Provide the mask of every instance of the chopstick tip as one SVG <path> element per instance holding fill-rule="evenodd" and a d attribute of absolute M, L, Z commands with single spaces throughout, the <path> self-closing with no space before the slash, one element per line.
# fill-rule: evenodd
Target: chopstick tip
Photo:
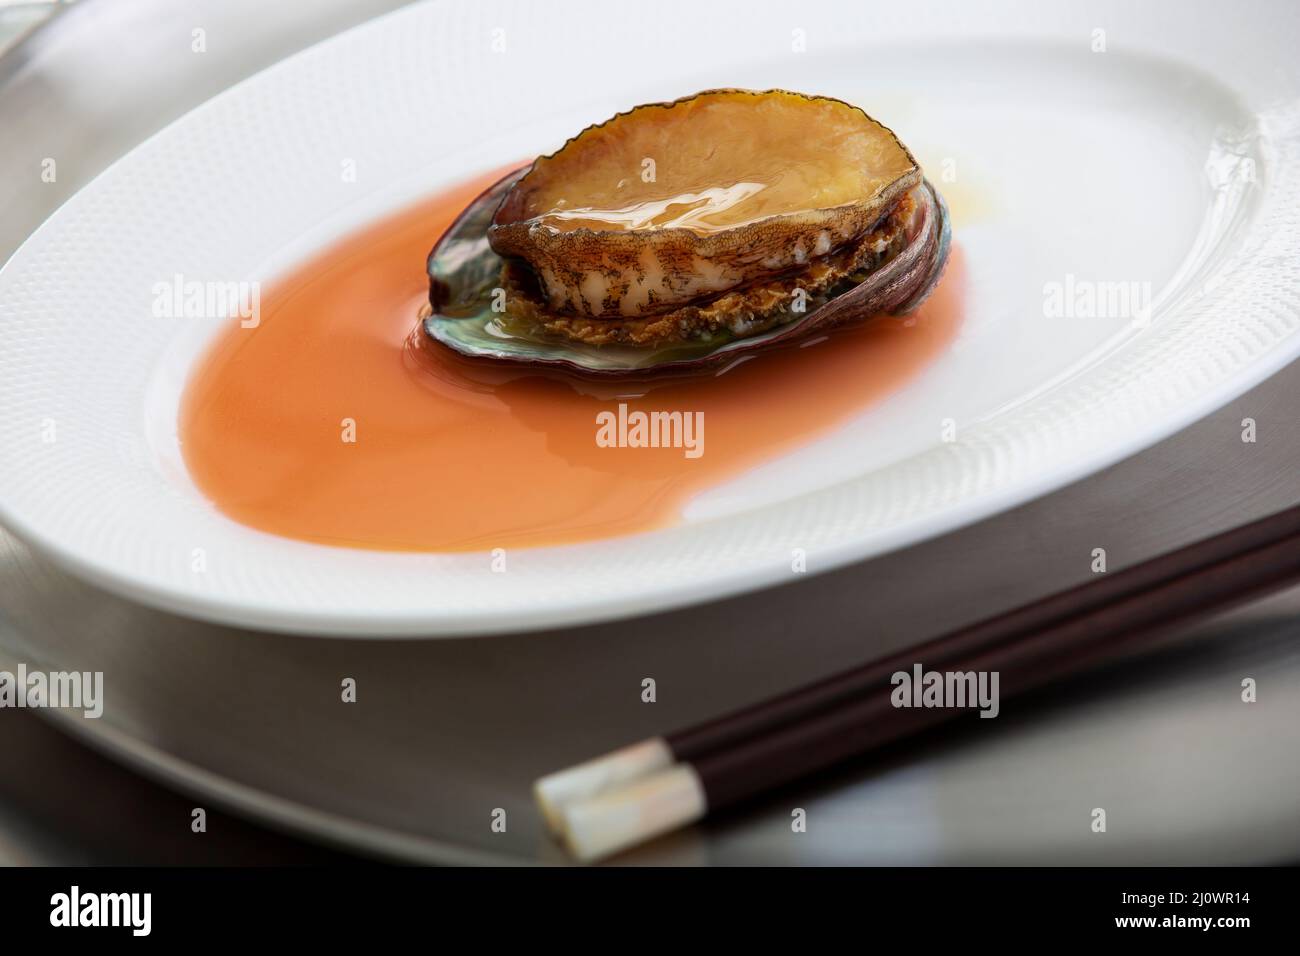
<path fill-rule="evenodd" d="M 534 798 L 547 829 L 554 835 L 561 835 L 564 829 L 563 810 L 568 804 L 593 797 L 654 773 L 672 765 L 675 757 L 663 737 L 654 737 L 539 778 L 533 785 Z"/>
<path fill-rule="evenodd" d="M 562 841 L 569 853 L 581 862 L 597 862 L 638 844 L 702 819 L 707 811 L 707 801 L 703 787 L 693 767 L 688 764 L 677 764 L 623 786 L 586 799 L 571 802 L 562 808 Z"/>

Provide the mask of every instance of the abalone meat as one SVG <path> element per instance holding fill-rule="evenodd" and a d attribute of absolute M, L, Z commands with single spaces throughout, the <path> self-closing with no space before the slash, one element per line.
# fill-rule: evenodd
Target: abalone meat
<path fill-rule="evenodd" d="M 858 108 L 839 100 L 784 91 L 712 90 L 669 103 L 640 106 L 580 133 L 555 153 L 511 174 L 482 195 L 445 234 L 429 256 L 430 308 L 424 327 L 433 338 L 467 355 L 560 365 L 591 372 L 619 373 L 705 363 L 843 322 L 914 309 L 936 283 L 948 253 L 948 221 L 944 204 L 898 137 Z"/>

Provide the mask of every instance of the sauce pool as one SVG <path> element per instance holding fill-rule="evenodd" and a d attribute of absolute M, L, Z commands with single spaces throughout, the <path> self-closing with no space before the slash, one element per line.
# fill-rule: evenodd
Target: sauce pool
<path fill-rule="evenodd" d="M 912 378 L 952 341 L 961 321 L 963 262 L 956 246 L 939 287 L 918 312 L 905 318 L 885 316 L 804 347 L 792 346 L 691 378 L 610 383 L 468 361 L 425 339 L 416 316 L 427 297 L 426 254 L 447 226 L 498 174 L 471 181 L 405 209 L 329 247 L 262 293 L 259 325 L 246 329 L 233 321 L 198 364 L 183 395 L 179 424 L 182 453 L 194 481 L 225 515 L 245 525 L 289 538 L 372 550 L 465 551 L 561 544 L 642 532 L 674 524 L 689 498 L 814 439 L 874 404 Z M 702 454 L 691 458 L 682 447 L 602 447 L 597 441 L 602 411 L 618 415 L 622 403 L 629 419 L 637 412 L 703 413 Z"/>

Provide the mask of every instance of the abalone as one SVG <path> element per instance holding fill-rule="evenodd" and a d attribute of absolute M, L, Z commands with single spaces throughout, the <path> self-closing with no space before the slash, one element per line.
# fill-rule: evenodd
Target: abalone
<path fill-rule="evenodd" d="M 508 176 L 481 196 L 445 234 L 429 256 L 431 313 L 424 324 L 429 335 L 465 354 L 615 373 L 707 362 L 836 323 L 915 308 L 938 280 L 950 241 L 946 208 L 910 153 L 890 130 L 843 101 L 784 91 L 713 90 L 677 101 L 643 106 L 584 131 L 553 153 Z"/>

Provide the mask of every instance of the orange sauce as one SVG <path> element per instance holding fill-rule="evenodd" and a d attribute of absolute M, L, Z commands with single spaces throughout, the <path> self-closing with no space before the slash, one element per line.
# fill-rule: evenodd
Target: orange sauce
<path fill-rule="evenodd" d="M 416 316 L 427 295 L 424 257 L 449 222 L 498 175 L 494 173 L 407 208 L 325 250 L 262 293 L 259 325 L 243 329 L 234 321 L 197 365 L 183 397 L 179 423 L 182 451 L 194 481 L 224 514 L 243 524 L 288 538 L 381 550 L 458 551 L 549 545 L 629 534 L 671 525 L 691 496 L 824 434 L 903 385 L 950 343 L 960 323 L 964 264 L 956 247 L 940 286 L 919 312 L 905 318 L 883 317 L 815 344 L 760 354 L 719 374 L 632 383 L 601 382 L 464 360 L 422 336 Z M 703 412 L 703 454 L 692 459 L 680 448 L 600 447 L 597 413 L 617 410 L 620 401 L 633 411 Z"/>

